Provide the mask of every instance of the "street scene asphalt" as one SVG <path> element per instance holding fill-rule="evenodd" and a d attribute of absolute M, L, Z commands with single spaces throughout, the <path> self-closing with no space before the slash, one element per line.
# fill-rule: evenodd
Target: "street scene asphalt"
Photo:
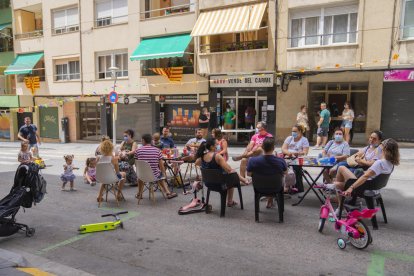
<path fill-rule="evenodd" d="M 83 183 L 82 174 L 86 158 L 93 155 L 97 144 L 72 143 L 68 144 L 41 144 L 39 151 L 48 167 L 41 171 L 47 182 L 47 194 L 43 201 L 29 209 L 21 209 L 17 216 L 17 222 L 25 223 L 36 229 L 35 235 L 29 238 L 22 233 L 0 239 L 0 248 L 21 255 L 33 266 L 55 275 L 354 275 L 414 275 L 414 184 L 414 148 L 401 148 L 401 165 L 396 167 L 387 186 L 382 191 L 389 224 L 384 224 L 381 213 L 377 214 L 379 230 L 372 230 L 371 222 L 367 221 L 373 237 L 373 243 L 363 251 L 350 246 L 341 251 L 336 244 L 338 233 L 334 231 L 332 222 L 326 225 L 323 234 L 317 232 L 320 203 L 313 193 L 309 194 L 299 207 L 291 205 L 298 200 L 297 195 L 285 201 L 284 223 L 278 223 L 277 208 L 265 209 L 265 202 L 261 202 L 260 224 L 254 222 L 254 197 L 252 185 L 243 187 L 244 211 L 239 206 L 227 208 L 225 218 L 219 216 L 220 206 L 218 193 L 211 193 L 212 214 L 200 213 L 181 216 L 176 211 L 191 200 L 192 195 L 183 195 L 181 189 L 175 189 L 179 197 L 165 201 L 160 193 L 156 192 L 156 204 L 149 202 L 147 192 L 138 207 L 135 197 L 136 187 L 125 187 L 124 192 L 126 200 L 117 207 L 113 197 L 99 209 L 96 200 L 98 186 L 92 187 Z M 14 174 L 18 165 L 17 158 L 19 143 L 1 142 L 0 147 L 0 197 L 7 195 L 13 183 Z M 80 235 L 76 229 L 83 224 L 111 220 L 100 215 L 124 210 L 130 211 L 122 217 L 125 229 Z M 63 154 L 74 154 L 74 164 L 82 169 L 76 171 L 75 192 L 62 192 L 59 176 L 63 171 Z M 242 147 L 231 147 L 229 151 L 232 156 L 244 151 Z M 238 168 L 240 163 L 229 161 L 232 168 Z M 320 151 L 311 150 L 310 155 L 315 157 Z M 234 199 L 239 202 L 236 192 Z M 309 170 L 314 175 L 318 172 Z"/>

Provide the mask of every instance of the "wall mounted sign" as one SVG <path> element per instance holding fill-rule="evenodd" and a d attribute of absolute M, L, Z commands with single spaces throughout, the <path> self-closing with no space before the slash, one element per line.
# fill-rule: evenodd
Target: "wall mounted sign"
<path fill-rule="evenodd" d="M 414 82 L 414 69 L 406 69 L 402 70 L 394 70 L 384 71 L 384 82 Z"/>
<path fill-rule="evenodd" d="M 259 75 L 235 75 L 213 76 L 210 77 L 210 87 L 216 88 L 239 87 L 274 87 L 274 74 L 261 74 Z"/>

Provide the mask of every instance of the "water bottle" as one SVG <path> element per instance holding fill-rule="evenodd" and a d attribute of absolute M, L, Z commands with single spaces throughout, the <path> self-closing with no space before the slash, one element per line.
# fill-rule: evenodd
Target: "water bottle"
<path fill-rule="evenodd" d="M 335 164 L 336 162 L 336 158 L 332 156 L 331 158 L 330 156 L 329 163 L 331 164 Z"/>

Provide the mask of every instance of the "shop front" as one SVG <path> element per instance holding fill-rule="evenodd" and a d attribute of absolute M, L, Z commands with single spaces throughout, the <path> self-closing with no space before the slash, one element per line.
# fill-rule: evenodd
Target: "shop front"
<path fill-rule="evenodd" d="M 308 110 L 309 122 L 311 133 L 316 133 L 317 125 L 317 121 L 319 120 L 320 104 L 324 101 L 331 113 L 330 134 L 333 134 L 335 128 L 341 127 L 342 121 L 341 115 L 344 109 L 344 105 L 347 101 L 353 109 L 355 116 L 351 133 L 351 141 L 358 143 L 364 143 L 365 139 L 368 105 L 368 82 L 358 82 L 352 83 L 342 82 L 340 83 L 310 83 Z"/>
<path fill-rule="evenodd" d="M 414 69 L 405 69 L 403 70 L 393 70 L 384 72 L 383 92 L 382 101 L 382 105 L 381 128 L 386 137 L 391 137 L 399 141 L 410 142 L 414 142 L 414 125 L 412 121 L 412 114 L 414 99 Z"/>
<path fill-rule="evenodd" d="M 268 126 L 268 132 L 275 134 L 276 110 L 276 89 L 274 83 L 274 74 L 259 74 L 257 75 L 223 75 L 210 77 L 210 93 L 209 97 L 210 107 L 215 109 L 217 116 L 218 125 L 228 133 L 229 141 L 235 143 L 247 143 L 254 132 L 255 126 L 258 121 L 265 121 Z"/>
<path fill-rule="evenodd" d="M 33 96 L 3 95 L 0 95 L 0 141 L 13 141 L 17 140 L 18 128 L 24 124 L 24 118 L 27 117 L 33 118 Z"/>
<path fill-rule="evenodd" d="M 163 127 L 169 127 L 174 141 L 182 142 L 186 142 L 195 135 L 195 131 L 199 126 L 198 122 L 202 107 L 208 99 L 208 95 L 190 94 L 183 95 L 161 95 L 158 97 L 159 107 L 159 118 L 156 118 L 159 123 L 160 131 L 161 131 Z"/>

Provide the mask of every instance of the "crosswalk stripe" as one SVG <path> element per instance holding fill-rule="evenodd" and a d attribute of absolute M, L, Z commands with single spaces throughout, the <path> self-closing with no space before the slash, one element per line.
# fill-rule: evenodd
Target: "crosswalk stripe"
<path fill-rule="evenodd" d="M 18 162 L 12 162 L 4 161 L 0 161 L 0 165 L 9 165 L 13 166 L 21 164 Z"/>

